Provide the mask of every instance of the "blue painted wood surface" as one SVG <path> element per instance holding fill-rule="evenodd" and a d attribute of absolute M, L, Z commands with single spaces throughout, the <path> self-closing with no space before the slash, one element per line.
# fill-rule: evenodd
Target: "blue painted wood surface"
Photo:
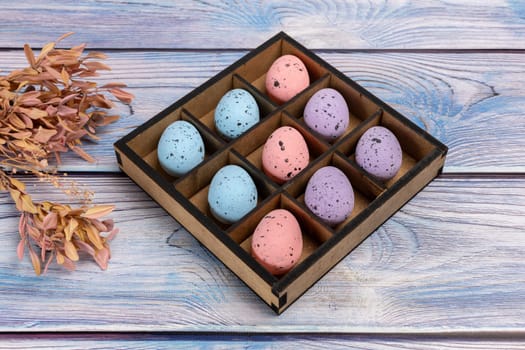
<path fill-rule="evenodd" d="M 96 202 L 117 204 L 113 217 L 122 231 L 112 245 L 113 257 L 106 273 L 87 260 L 72 274 L 53 266 L 45 277 L 34 277 L 30 262 L 16 260 L 18 214 L 6 194 L 0 194 L 0 332 L 24 332 L 28 337 L 0 333 L 0 348 L 218 348 L 339 348 L 387 349 L 392 348 L 522 348 L 525 335 L 525 269 L 523 255 L 525 248 L 525 122 L 523 110 L 525 105 L 525 7 L 523 1 L 494 1 L 475 4 L 470 1 L 412 1 L 210 2 L 154 1 L 48 1 L 0 2 L 3 18 L 0 35 L 0 72 L 8 71 L 24 65 L 23 42 L 38 47 L 69 30 L 78 32 L 64 44 L 84 43 L 109 53 L 112 70 L 99 81 L 124 81 L 137 97 L 131 107 L 119 106 L 120 121 L 101 130 L 102 141 L 85 147 L 99 161 L 91 166 L 75 157 L 65 157 L 62 168 L 96 192 Z M 448 145 L 449 152 L 443 175 L 427 187 L 279 317 L 275 316 L 250 290 L 124 175 L 118 174 L 111 144 L 281 29 L 285 31 Z M 37 199 L 64 199 L 58 191 L 26 177 Z M 73 336 L 54 332 L 110 332 Z M 170 332 L 121 336 L 117 332 Z"/>

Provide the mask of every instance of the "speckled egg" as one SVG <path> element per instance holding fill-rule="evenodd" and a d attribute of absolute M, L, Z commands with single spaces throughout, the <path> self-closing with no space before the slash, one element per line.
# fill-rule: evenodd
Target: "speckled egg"
<path fill-rule="evenodd" d="M 265 85 L 267 93 L 273 101 L 279 104 L 285 103 L 307 87 L 310 82 L 309 75 L 306 67 L 302 61 L 297 56 L 288 54 L 280 57 L 273 62 L 266 75 Z"/>
<path fill-rule="evenodd" d="M 344 98 L 337 90 L 330 88 L 325 88 L 316 92 L 308 101 L 304 110 L 304 120 L 307 126 L 328 142 L 332 142 L 344 133 L 349 125 L 349 108 Z"/>
<path fill-rule="evenodd" d="M 362 135 L 357 144 L 355 154 L 357 164 L 368 173 L 374 176 L 381 181 L 386 181 L 394 177 L 400 169 L 402 162 L 402 150 L 399 142 L 395 135 L 387 128 L 380 126 L 376 126 L 370 128 Z"/>
<path fill-rule="evenodd" d="M 281 275 L 287 272 L 296 265 L 301 256 L 303 245 L 302 235 L 300 226 L 296 218 L 290 211 L 283 209 L 276 209 L 268 213 L 258 224 L 253 234 L 251 245 L 252 256 L 266 269 L 273 275 Z"/>
<path fill-rule="evenodd" d="M 215 110 L 214 117 L 214 121 L 216 129 L 221 136 L 229 140 L 237 138 L 239 136 L 258 122 L 260 118 L 259 108 L 255 99 L 247 90 L 238 88 L 229 91 L 221 98 Z"/>
<path fill-rule="evenodd" d="M 157 152 L 158 159 L 161 166 L 169 175 L 178 177 L 184 175 L 204 160 L 205 150 L 203 139 L 197 129 L 190 123 L 186 121 L 178 120 L 169 125 L 163 132 L 158 143 Z"/>
<path fill-rule="evenodd" d="M 277 183 L 281 184 L 291 179 L 307 166 L 309 161 L 309 152 L 306 142 L 300 132 L 295 128 L 288 126 L 284 126 L 277 129 L 269 136 L 264 145 L 262 153 L 262 164 L 263 170 L 267 176 Z"/>
<path fill-rule="evenodd" d="M 228 165 L 221 168 L 213 177 L 209 187 L 208 196 L 208 202 L 212 215 L 221 222 L 229 224 L 237 222 L 257 205 L 258 194 L 256 186 L 253 180 L 246 170 L 237 165 Z"/>
<path fill-rule="evenodd" d="M 347 176 L 339 169 L 333 166 L 326 166 L 317 170 L 309 179 L 305 192 L 304 200 L 307 207 L 319 218 L 330 226 L 334 226 L 342 222 L 348 218 L 352 211 L 354 206 L 354 194 L 352 186 Z"/>

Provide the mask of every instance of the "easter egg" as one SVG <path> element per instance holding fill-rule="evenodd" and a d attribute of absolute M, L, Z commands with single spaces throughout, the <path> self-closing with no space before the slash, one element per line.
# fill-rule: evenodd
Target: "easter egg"
<path fill-rule="evenodd" d="M 159 163 L 164 170 L 171 176 L 180 177 L 188 172 L 203 161 L 205 153 L 205 149 L 203 140 L 199 132 L 191 123 L 182 120 L 178 120 L 169 125 L 163 132 L 158 143 L 157 154 Z"/>
<path fill-rule="evenodd" d="M 355 152 L 356 163 L 364 170 L 371 175 L 382 181 L 386 181 L 394 177 L 400 169 L 402 162 L 402 150 L 399 142 L 395 135 L 388 129 L 382 126 L 375 126 L 368 129 L 360 138 L 357 144 Z"/>
<path fill-rule="evenodd" d="M 265 84 L 267 93 L 272 100 L 279 104 L 285 103 L 307 87 L 310 83 L 309 75 L 306 67 L 302 61 L 297 56 L 288 54 L 280 57 L 273 62 L 266 75 Z"/>
<path fill-rule="evenodd" d="M 305 205 L 318 217 L 324 222 L 331 226 L 337 225 L 347 219 L 354 207 L 354 194 L 352 186 L 347 176 L 339 169 L 333 166 L 326 166 L 317 170 L 310 178 L 307 184 L 304 197 Z"/>
<path fill-rule="evenodd" d="M 255 207 L 257 204 L 258 195 L 256 185 L 248 172 L 238 165 L 226 165 L 219 170 L 213 177 L 210 184 L 208 194 L 208 202 L 212 215 L 218 220 L 223 223 L 230 224 L 238 221 Z"/>
<path fill-rule="evenodd" d="M 229 140 L 237 138 L 239 136 L 258 122 L 260 118 L 259 109 L 255 98 L 246 90 L 238 88 L 229 91 L 221 98 L 215 110 L 214 117 L 214 121 L 216 129 L 221 136 Z"/>
<path fill-rule="evenodd" d="M 281 275 L 287 272 L 296 265 L 301 256 L 303 245 L 302 235 L 300 226 L 296 218 L 290 211 L 283 209 L 275 209 L 266 214 L 258 224 L 253 234 L 251 244 L 251 251 L 254 258 L 258 262 L 273 275 Z"/>
<path fill-rule="evenodd" d="M 269 136 L 264 145 L 262 153 L 262 164 L 263 170 L 267 176 L 277 183 L 281 184 L 291 179 L 309 164 L 309 151 L 305 140 L 298 130 L 289 126 L 284 126 L 277 129 Z"/>
<path fill-rule="evenodd" d="M 322 138 L 328 142 L 332 142 L 344 133 L 349 125 L 349 108 L 344 98 L 337 90 L 330 88 L 325 88 L 316 92 L 308 101 L 304 109 L 304 121 L 307 126 Z"/>

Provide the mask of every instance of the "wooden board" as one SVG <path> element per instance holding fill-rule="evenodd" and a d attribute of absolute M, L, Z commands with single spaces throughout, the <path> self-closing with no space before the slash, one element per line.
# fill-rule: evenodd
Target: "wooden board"
<path fill-rule="evenodd" d="M 97 192 L 96 203 L 114 203 L 118 206 L 113 216 L 121 231 L 112 245 L 113 256 L 108 271 L 102 272 L 90 261 L 81 262 L 76 272 L 68 273 L 53 266 L 45 277 L 35 277 L 28 259 L 18 263 L 16 255 L 18 213 L 3 193 L 0 198 L 0 289 L 4 297 L 0 299 L 0 331 L 117 331 L 282 332 L 444 334 L 448 332 L 470 334 L 474 328 L 481 334 L 516 334 L 525 331 L 525 300 L 523 294 L 525 275 L 523 225 L 525 214 L 525 178 L 521 176 L 495 178 L 442 176 L 429 185 L 313 287 L 283 314 L 278 317 L 227 269 L 201 246 L 141 190 L 124 176 L 91 175 L 75 178 Z M 63 200 L 62 194 L 42 188 L 32 191 L 37 199 Z"/>
<path fill-rule="evenodd" d="M 226 1 L 104 1 L 79 3 L 72 0 L 63 1 L 54 0 L 43 3 L 37 0 L 10 3 L 2 8 L 3 22 L 0 31 L 0 47 L 19 47 L 29 38 L 34 46 L 40 46 L 65 32 L 73 30 L 77 32 L 77 37 L 91 42 L 93 47 L 116 48 L 202 48 L 206 49 L 229 48 L 253 48 L 279 31 L 284 30 L 312 49 L 525 49 L 525 6 L 520 0 L 472 2 L 468 0 L 456 1 L 368 1 L 363 0 L 353 1 L 326 0 L 305 2 L 301 1 L 232 2 Z"/>
<path fill-rule="evenodd" d="M 525 349 L 522 339 L 511 337 L 497 341 L 470 337 L 455 336 L 443 337 L 422 336 L 417 338 L 396 336 L 390 337 L 385 335 L 374 337 L 363 335 L 286 335 L 274 334 L 270 335 L 244 334 L 223 335 L 195 334 L 176 335 L 172 334 L 120 334 L 116 335 L 95 333 L 88 335 L 75 334 L 33 335 L 16 335 L 0 336 L 0 345 L 4 350 L 27 349 L 47 349 L 51 348 L 70 349 L 135 349 L 139 350 L 190 349 L 251 349 L 255 350 L 264 349 L 274 349 L 293 350 L 297 349 L 314 350 L 322 349 L 333 350 L 345 349 L 382 350 L 404 349 L 433 350 L 449 349 L 492 350 L 498 348 L 502 348 L 510 350 Z"/>
<path fill-rule="evenodd" d="M 474 172 L 496 173 L 525 172 L 523 158 L 525 126 L 522 107 L 525 103 L 525 62 L 521 54 L 481 53 L 448 54 L 444 53 L 321 53 L 320 56 L 433 135 L 449 147 L 445 172 L 463 173 Z M 64 157 L 64 171 L 118 171 L 113 150 L 112 143 L 153 116 L 238 59 L 247 52 L 148 52 L 111 52 L 108 63 L 114 70 L 100 77 L 100 82 L 121 81 L 128 84 L 131 92 L 137 96 L 131 107 L 119 105 L 114 111 L 122 115 L 121 120 L 100 130 L 101 140 L 96 144 L 86 143 L 86 150 L 98 160 L 96 164 L 80 162 L 72 157 Z M 7 71 L 21 67 L 25 60 L 22 50 L 0 52 L 0 70 Z"/>

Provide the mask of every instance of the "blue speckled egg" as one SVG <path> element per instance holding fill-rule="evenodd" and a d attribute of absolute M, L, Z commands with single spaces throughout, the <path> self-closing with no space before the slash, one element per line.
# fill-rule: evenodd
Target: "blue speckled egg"
<path fill-rule="evenodd" d="M 211 212 L 215 218 L 221 222 L 229 224 L 237 222 L 257 205 L 258 192 L 254 182 L 248 172 L 241 167 L 236 165 L 228 165 L 221 168 L 214 176 L 209 187 L 208 200 Z"/>
<path fill-rule="evenodd" d="M 258 122 L 260 118 L 259 109 L 255 99 L 249 92 L 243 89 L 238 88 L 229 91 L 221 98 L 215 110 L 214 119 L 216 129 L 221 136 L 229 140 L 237 138 L 239 136 Z"/>
<path fill-rule="evenodd" d="M 178 177 L 184 175 L 204 160 L 205 150 L 203 139 L 197 129 L 190 123 L 186 121 L 178 120 L 168 126 L 162 134 L 158 144 L 157 153 L 158 159 L 161 166 L 169 175 Z"/>

